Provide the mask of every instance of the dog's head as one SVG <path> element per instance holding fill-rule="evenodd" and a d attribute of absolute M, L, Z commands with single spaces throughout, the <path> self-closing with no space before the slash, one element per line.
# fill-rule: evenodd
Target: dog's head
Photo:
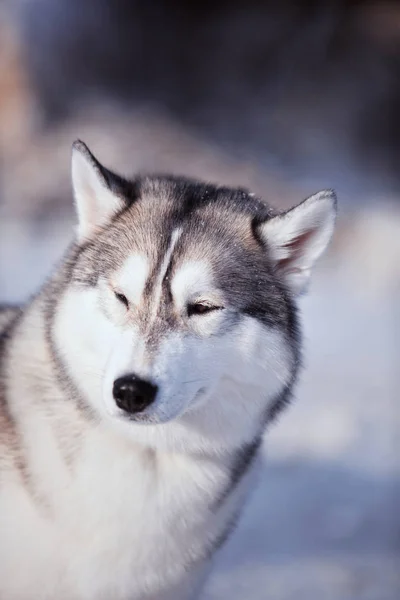
<path fill-rule="evenodd" d="M 275 214 L 265 203 L 243 190 L 226 188 L 175 177 L 143 177 L 129 182 L 101 166 L 81 141 L 73 146 L 72 178 L 79 221 L 76 244 L 52 327 L 56 349 L 68 375 L 86 403 L 100 416 L 136 433 L 147 424 L 155 436 L 155 426 L 173 421 L 177 425 L 206 422 L 210 429 L 226 430 L 229 435 L 251 423 L 259 427 L 267 414 L 273 410 L 293 381 L 299 360 L 299 346 L 295 299 L 305 288 L 313 265 L 328 243 L 333 231 L 335 218 L 335 195 L 330 191 L 320 192 L 285 213 Z"/>

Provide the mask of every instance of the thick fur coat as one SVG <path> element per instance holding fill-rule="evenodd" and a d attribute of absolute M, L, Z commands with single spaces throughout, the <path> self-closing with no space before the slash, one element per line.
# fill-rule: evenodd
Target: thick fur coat
<path fill-rule="evenodd" d="M 301 344 L 295 297 L 306 287 L 312 266 L 330 241 L 335 221 L 335 197 L 331 191 L 321 192 L 281 215 L 248 192 L 167 176 L 146 176 L 127 181 L 101 165 L 81 141 L 73 149 L 72 178 L 79 223 L 74 241 L 61 264 L 36 296 L 22 309 L 4 309 L 0 314 L 0 599 L 15 600 L 188 600 L 198 596 L 215 553 L 229 535 L 255 482 L 260 442 L 267 424 L 289 399 L 299 367 Z"/>

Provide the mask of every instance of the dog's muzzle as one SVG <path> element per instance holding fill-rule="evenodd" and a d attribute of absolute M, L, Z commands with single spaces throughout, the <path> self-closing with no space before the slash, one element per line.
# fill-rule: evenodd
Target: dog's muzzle
<path fill-rule="evenodd" d="M 133 374 L 131 374 L 115 379 L 113 387 L 113 396 L 118 407 L 128 413 L 133 414 L 141 412 L 147 408 L 154 400 L 158 391 L 158 387 L 150 382 L 142 379 Z"/>

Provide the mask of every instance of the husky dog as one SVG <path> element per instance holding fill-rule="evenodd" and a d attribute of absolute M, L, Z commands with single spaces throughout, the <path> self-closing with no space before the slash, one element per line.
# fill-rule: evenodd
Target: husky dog
<path fill-rule="evenodd" d="M 1 316 L 0 431 L 0 599 L 5 600 L 186 600 L 198 597 L 214 555 L 232 531 L 254 482 L 261 439 L 267 424 L 289 399 L 300 363 L 300 338 L 295 299 L 306 287 L 312 266 L 328 244 L 334 228 L 336 202 L 333 191 L 322 191 L 290 210 L 279 214 L 251 193 L 170 176 L 147 176 L 128 181 L 102 166 L 80 140 L 73 145 L 72 179 L 79 224 L 74 241 L 60 267 L 24 309 L 6 309 Z"/>

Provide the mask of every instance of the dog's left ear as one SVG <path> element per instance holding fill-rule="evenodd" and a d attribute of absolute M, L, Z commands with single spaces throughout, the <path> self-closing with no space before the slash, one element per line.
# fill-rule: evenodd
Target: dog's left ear
<path fill-rule="evenodd" d="M 301 294 L 306 288 L 309 281 L 313 265 L 327 247 L 333 233 L 336 215 L 336 194 L 331 190 L 324 190 L 310 197 L 295 207 L 283 213 L 264 221 L 256 226 L 258 234 L 269 250 L 277 270 L 295 295 Z"/>
<path fill-rule="evenodd" d="M 118 188 L 118 176 L 101 165 L 82 141 L 76 140 L 72 147 L 72 183 L 78 219 L 77 237 L 80 242 L 90 239 L 98 230 L 111 221 L 112 217 L 125 207 L 126 203 Z"/>

